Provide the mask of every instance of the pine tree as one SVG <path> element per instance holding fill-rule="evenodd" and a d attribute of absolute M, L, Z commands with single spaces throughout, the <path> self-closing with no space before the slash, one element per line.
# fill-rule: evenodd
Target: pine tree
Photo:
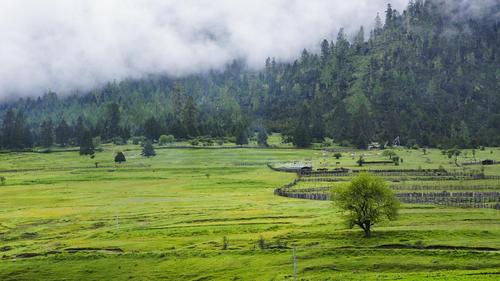
<path fill-rule="evenodd" d="M 5 114 L 4 119 L 3 117 L 2 129 L 1 133 L 2 141 L 1 145 L 5 148 L 9 148 L 8 149 L 17 147 L 16 140 L 17 134 L 15 125 L 15 113 L 13 109 L 9 109 Z"/>
<path fill-rule="evenodd" d="M 293 143 L 296 147 L 303 148 L 309 147 L 311 144 L 311 138 L 310 131 L 308 127 L 303 120 L 299 124 L 295 129 L 293 136 Z"/>
<path fill-rule="evenodd" d="M 84 130 L 82 137 L 80 141 L 80 149 L 79 151 L 80 155 L 94 155 L 95 152 L 94 147 L 92 136 L 90 130 Z"/>
<path fill-rule="evenodd" d="M 153 145 L 151 141 L 147 140 L 144 145 L 143 148 L 141 155 L 148 157 L 152 157 L 156 155 Z"/>
<path fill-rule="evenodd" d="M 313 141 L 318 142 L 322 142 L 324 141 L 325 133 L 324 124 L 321 116 L 318 111 L 314 111 L 312 121 L 311 136 Z"/>
<path fill-rule="evenodd" d="M 55 135 L 56 143 L 62 146 L 65 146 L 69 144 L 70 137 L 71 133 L 71 130 L 69 126 L 66 122 L 64 118 L 63 118 L 55 129 Z"/>
<path fill-rule="evenodd" d="M 239 129 L 239 131 L 236 136 L 236 144 L 241 146 L 244 145 L 248 144 L 248 136 L 245 127 L 244 129 L 243 127 Z"/>
<path fill-rule="evenodd" d="M 265 129 L 263 128 L 262 128 L 258 131 L 257 138 L 257 142 L 259 146 L 263 147 L 267 147 L 269 146 L 267 142 L 268 138 L 268 135 Z"/>
<path fill-rule="evenodd" d="M 124 154 L 122 153 L 124 152 L 117 152 L 117 154 L 115 156 L 114 161 L 117 163 L 121 163 L 126 162 L 126 159 Z"/>
<path fill-rule="evenodd" d="M 16 149 L 30 147 L 32 146 L 31 132 L 29 128 L 26 124 L 26 121 L 24 115 L 21 111 L 16 112 L 12 109 L 8 109 L 4 117 L 0 134 L 2 138 L 0 145 L 8 149 Z"/>
<path fill-rule="evenodd" d="M 74 123 L 72 131 L 72 143 L 78 145 L 82 142 L 83 135 L 86 129 L 86 126 L 85 128 L 83 117 L 79 116 L 77 119 L 76 123 Z"/>
<path fill-rule="evenodd" d="M 161 125 L 158 120 L 153 117 L 150 117 L 145 121 L 144 126 L 144 136 L 150 140 L 152 141 L 157 140 L 158 140 L 160 136 L 162 133 L 162 129 Z"/>
<path fill-rule="evenodd" d="M 183 116 L 183 123 L 186 131 L 189 137 L 195 137 L 199 135 L 198 126 L 198 110 L 194 100 L 192 96 L 188 96 L 184 107 Z"/>
<path fill-rule="evenodd" d="M 375 20 L 375 22 L 374 27 L 375 31 L 379 32 L 381 31 L 383 27 L 381 19 L 379 14 L 377 13 Z"/>
<path fill-rule="evenodd" d="M 328 62 L 330 54 L 330 46 L 328 40 L 324 39 L 321 44 L 321 61 L 322 65 L 326 65 Z"/>
<path fill-rule="evenodd" d="M 104 130 L 105 130 L 102 135 L 107 140 L 120 136 L 122 131 L 120 127 L 121 114 L 119 106 L 117 103 L 110 103 L 107 108 L 106 119 L 104 122 L 105 126 Z"/>
<path fill-rule="evenodd" d="M 352 127 L 353 137 L 354 141 L 358 148 L 365 149 L 369 143 L 371 136 L 370 116 L 365 104 L 361 104 L 358 109 L 358 110 L 353 118 L 353 129 Z"/>
<path fill-rule="evenodd" d="M 394 12 L 390 3 L 388 4 L 387 5 L 385 21 L 385 26 L 388 27 L 392 26 L 393 20 L 393 16 Z"/>
<path fill-rule="evenodd" d="M 47 121 L 42 122 L 40 129 L 40 145 L 44 147 L 52 147 L 54 138 L 53 134 L 53 130 L 52 121 L 49 120 Z"/>

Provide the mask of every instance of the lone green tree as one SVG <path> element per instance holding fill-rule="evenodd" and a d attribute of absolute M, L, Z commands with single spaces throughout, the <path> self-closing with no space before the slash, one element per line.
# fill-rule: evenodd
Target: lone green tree
<path fill-rule="evenodd" d="M 393 220 L 397 218 L 399 206 L 399 202 L 384 180 L 380 178 L 367 173 L 363 173 L 353 179 L 347 188 L 341 189 L 337 191 L 333 194 L 333 199 L 336 205 L 340 207 L 344 212 L 344 216 L 347 223 L 350 228 L 357 226 L 363 229 L 366 238 L 371 237 L 371 226 L 384 220 Z"/>
<path fill-rule="evenodd" d="M 395 152 L 392 150 L 385 150 L 382 152 L 382 156 L 386 156 L 387 157 L 391 160 L 393 159 L 393 157 L 397 156 L 396 152 Z"/>
<path fill-rule="evenodd" d="M 151 141 L 148 140 L 144 145 L 143 149 L 141 154 L 144 156 L 149 157 L 155 156 L 156 154 L 153 146 Z"/>
<path fill-rule="evenodd" d="M 360 156 L 358 160 L 356 162 L 360 167 L 364 165 L 363 164 L 365 163 L 364 157 L 363 159 L 363 156 Z"/>

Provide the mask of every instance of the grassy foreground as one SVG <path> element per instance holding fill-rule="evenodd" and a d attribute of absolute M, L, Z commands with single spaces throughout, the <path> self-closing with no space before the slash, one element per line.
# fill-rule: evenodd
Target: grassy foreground
<path fill-rule="evenodd" d="M 292 246 L 297 248 L 298 280 L 453 280 L 498 280 L 500 273 L 500 212 L 492 209 L 465 209 L 426 205 L 404 205 L 398 221 L 375 226 L 372 239 L 365 239 L 359 229 L 347 229 L 342 222 L 339 211 L 329 202 L 301 200 L 273 196 L 273 188 L 293 180 L 295 175 L 271 171 L 265 166 L 267 162 L 310 160 L 317 166 L 337 161 L 317 150 L 267 149 L 157 149 L 157 156 L 149 159 L 142 157 L 138 146 L 107 147 L 93 159 L 78 156 L 76 152 L 0 154 L 0 174 L 7 179 L 5 186 L 0 186 L 0 280 L 292 280 Z M 436 168 L 441 165 L 450 170 L 455 165 L 435 149 L 426 155 L 413 150 L 398 152 L 405 162 L 397 168 Z M 112 162 L 114 151 L 123 150 L 128 162 L 118 166 Z M 477 157 L 499 159 L 500 150 L 487 149 L 478 153 Z M 486 168 L 486 174 L 500 174 L 500 164 Z M 341 166 L 355 166 L 352 157 L 342 157 Z M 228 248 L 223 250 L 223 237 L 228 239 Z"/>

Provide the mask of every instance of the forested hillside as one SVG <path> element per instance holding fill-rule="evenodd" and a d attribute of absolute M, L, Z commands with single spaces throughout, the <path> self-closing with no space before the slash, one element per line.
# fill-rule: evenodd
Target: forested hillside
<path fill-rule="evenodd" d="M 208 136 L 219 138 L 225 136 L 236 136 L 257 130 L 278 131 L 299 147 L 306 147 L 313 141 L 321 142 L 324 137 L 332 137 L 337 143 L 352 144 L 361 147 L 372 141 L 390 142 L 400 135 L 402 144 L 426 146 L 455 146 L 500 145 L 500 8 L 500 4 L 484 15 L 460 15 L 448 4 L 439 0 L 411 1 L 405 11 L 399 12 L 388 6 L 383 23 L 377 15 L 374 29 L 368 32 L 361 28 L 358 34 L 349 35 L 340 30 L 337 37 L 322 41 L 319 54 L 306 50 L 293 62 L 277 62 L 270 57 L 261 72 L 248 71 L 242 61 L 236 61 L 224 70 L 181 78 L 153 76 L 138 80 L 113 82 L 92 92 L 63 97 L 51 92 L 35 99 L 25 98 L 0 106 L 2 122 L 2 147 L 7 148 L 21 148 L 36 145 L 50 146 L 54 142 L 58 144 L 78 144 L 85 129 L 107 141 L 116 137 L 145 136 L 155 140 L 162 134 L 171 134 L 180 139 Z"/>

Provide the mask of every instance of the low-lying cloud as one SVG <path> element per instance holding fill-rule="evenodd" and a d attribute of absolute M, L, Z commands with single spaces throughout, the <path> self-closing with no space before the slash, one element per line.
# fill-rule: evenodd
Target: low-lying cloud
<path fill-rule="evenodd" d="M 17 0 L 0 2 L 0 99 L 39 95 L 49 90 L 62 94 L 88 90 L 108 81 L 142 77 L 149 74 L 161 74 L 179 76 L 221 68 L 234 59 L 244 59 L 252 69 L 261 67 L 268 56 L 283 60 L 296 58 L 304 48 L 315 49 L 322 38 L 333 38 L 340 27 L 344 27 L 348 33 L 353 33 L 362 25 L 368 28 L 372 26 L 377 12 L 383 13 L 389 0 L 182 0 Z M 480 8 L 470 3 L 496 3 L 496 0 L 483 0 L 473 1 L 457 0 L 463 8 L 475 11 Z M 392 0 L 393 7 L 399 10 L 406 8 L 407 0 Z"/>

